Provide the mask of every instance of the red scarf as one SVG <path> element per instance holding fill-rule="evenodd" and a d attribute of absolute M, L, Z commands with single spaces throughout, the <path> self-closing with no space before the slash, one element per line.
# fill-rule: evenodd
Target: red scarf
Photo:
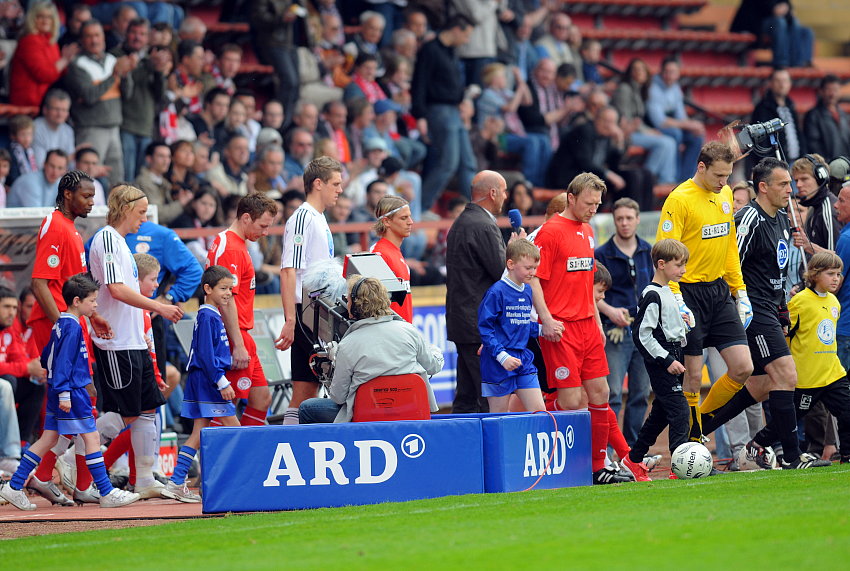
<path fill-rule="evenodd" d="M 355 84 L 356 84 L 360 87 L 368 101 L 373 104 L 380 100 L 386 99 L 386 95 L 380 87 L 375 81 L 367 81 L 356 73 L 355 73 L 352 78 Z"/>

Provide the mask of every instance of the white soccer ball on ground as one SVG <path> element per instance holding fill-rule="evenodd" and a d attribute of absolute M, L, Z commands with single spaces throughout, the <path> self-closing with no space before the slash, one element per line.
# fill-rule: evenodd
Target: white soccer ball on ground
<path fill-rule="evenodd" d="M 686 442 L 677 447 L 672 454 L 671 459 L 671 465 L 673 473 L 680 479 L 687 479 L 704 477 L 710 474 L 713 467 L 713 459 L 709 450 L 702 444 L 695 442 Z"/>

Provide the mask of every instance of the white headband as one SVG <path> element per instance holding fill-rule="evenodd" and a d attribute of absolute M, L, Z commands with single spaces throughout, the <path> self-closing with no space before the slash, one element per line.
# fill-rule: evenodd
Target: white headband
<path fill-rule="evenodd" d="M 410 205 L 406 203 L 382 215 L 381 218 L 388 218 L 394 214 L 398 212 L 404 208 L 409 206 Z"/>

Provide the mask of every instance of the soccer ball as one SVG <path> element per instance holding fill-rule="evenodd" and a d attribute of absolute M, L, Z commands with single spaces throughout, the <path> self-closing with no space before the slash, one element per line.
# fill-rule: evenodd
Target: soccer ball
<path fill-rule="evenodd" d="M 739 469 L 743 471 L 762 470 L 762 467 L 757 464 L 747 453 L 747 447 L 743 446 L 736 454 L 736 458 Z M 772 469 L 777 469 L 777 459 L 772 447 L 768 446 L 765 449 L 765 458 Z"/>
<path fill-rule="evenodd" d="M 699 478 L 709 475 L 713 467 L 713 461 L 711 453 L 704 445 L 694 442 L 687 442 L 677 447 L 672 454 L 671 459 L 672 470 L 678 478 L 683 479 Z"/>

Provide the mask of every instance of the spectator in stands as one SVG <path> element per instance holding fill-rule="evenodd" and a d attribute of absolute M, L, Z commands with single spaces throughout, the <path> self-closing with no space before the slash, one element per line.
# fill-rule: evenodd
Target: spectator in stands
<path fill-rule="evenodd" d="M 260 131 L 257 137 L 256 148 L 258 153 L 261 152 L 264 147 L 276 145 L 282 147 L 283 145 L 283 138 L 278 130 L 268 127 L 263 127 Z"/>
<path fill-rule="evenodd" d="M 412 31 L 402 28 L 393 31 L 390 48 L 383 56 L 385 63 L 388 56 L 400 56 L 410 62 L 415 62 L 416 55 L 418 50 L 418 42 L 416 36 Z"/>
<path fill-rule="evenodd" d="M 236 135 L 244 136 L 249 142 L 249 153 L 251 148 L 250 134 L 247 125 L 247 110 L 243 102 L 237 99 L 233 98 L 230 103 L 229 109 L 223 121 L 216 125 L 214 132 L 215 143 L 213 147 L 213 152 L 221 152 L 224 147 L 231 138 Z"/>
<path fill-rule="evenodd" d="M 548 33 L 539 39 L 536 43 L 537 53 L 538 57 L 552 60 L 555 68 L 562 63 L 570 63 L 577 66 L 577 72 L 580 63 L 577 58 L 569 43 L 569 36 L 572 23 L 570 16 L 563 12 L 556 12 L 550 15 Z"/>
<path fill-rule="evenodd" d="M 258 142 L 257 139 L 262 128 L 261 124 L 258 120 L 259 116 L 256 106 L 256 98 L 252 91 L 242 89 L 237 91 L 234 97 L 244 105 L 246 113 L 245 127 L 251 144 L 250 149 L 253 154 L 257 149 Z"/>
<path fill-rule="evenodd" d="M 375 178 L 365 187 L 365 202 L 358 206 L 354 206 L 349 217 L 349 222 L 375 222 L 377 219 L 375 214 L 378 203 L 389 193 L 389 186 L 383 179 Z M 360 244 L 360 239 L 359 234 L 349 234 L 349 244 Z M 378 239 L 378 236 L 371 230 L 368 237 L 368 243 L 371 247 Z"/>
<path fill-rule="evenodd" d="M 365 138 L 364 134 L 369 127 L 373 125 L 375 117 L 373 105 L 363 98 L 350 101 L 347 105 L 348 109 L 349 129 L 349 141 L 351 149 L 351 161 L 359 164 L 358 168 L 362 168 L 362 164 L 365 159 L 365 152 L 363 145 Z"/>
<path fill-rule="evenodd" d="M 534 102 L 528 86 L 523 80 L 517 67 L 511 67 L 516 87 L 515 91 L 508 88 L 507 70 L 503 64 L 493 63 L 484 68 L 482 78 L 484 89 L 477 101 L 477 118 L 479 129 L 483 127 L 486 120 L 491 117 L 502 117 L 505 124 L 504 151 L 519 154 L 522 160 L 522 172 L 533 184 L 542 185 L 545 181 L 545 172 L 552 153 L 549 137 L 545 134 L 526 130 L 517 112 L 521 105 L 530 105 Z"/>
<path fill-rule="evenodd" d="M 764 96 L 754 108 L 751 118 L 751 123 L 759 123 L 779 117 L 785 124 L 784 128 L 778 133 L 778 139 L 787 159 L 792 162 L 807 152 L 801 125 L 794 101 L 789 95 L 792 87 L 791 77 L 789 71 L 783 68 L 775 68 L 771 73 Z M 767 156 L 755 149 L 748 158 L 749 171 L 762 157 Z"/>
<path fill-rule="evenodd" d="M 342 25 L 342 15 L 336 4 L 336 0 L 316 0 L 313 2 L 320 18 L 320 24 L 324 29 L 329 21 L 325 18 L 330 17 L 334 18 L 338 21 L 338 25 L 337 29 L 333 31 L 333 35 L 329 36 L 329 40 L 341 47 L 345 42 L 345 34 Z"/>
<path fill-rule="evenodd" d="M 397 120 L 399 115 L 403 110 L 399 104 L 389 99 L 384 99 L 375 103 L 373 107 L 375 112 L 374 126 L 366 129 L 364 136 L 367 139 L 374 137 L 378 137 L 384 140 L 390 151 L 391 156 L 399 158 L 407 169 L 413 169 L 418 167 L 426 157 L 427 148 L 421 141 L 402 136 L 397 131 Z"/>
<path fill-rule="evenodd" d="M 545 208 L 533 198 L 533 186 L 528 180 L 519 179 L 511 185 L 508 191 L 508 196 L 506 202 L 505 210 L 516 209 L 524 216 L 531 216 L 543 214 L 545 212 Z"/>
<path fill-rule="evenodd" d="M 812 30 L 802 25 L 793 14 L 790 0 L 743 0 L 730 26 L 731 32 L 750 32 L 758 37 L 764 36 L 768 39 L 773 53 L 773 67 L 802 67 L 811 65 L 814 45 L 814 36 Z"/>
<path fill-rule="evenodd" d="M 345 88 L 343 98 L 346 102 L 358 98 L 366 98 L 369 102 L 374 104 L 377 101 L 387 97 L 376 80 L 378 76 L 378 61 L 376 55 L 361 52 L 355 61 L 351 84 L 350 82 Z"/>
<path fill-rule="evenodd" d="M 313 159 L 314 140 L 313 133 L 302 127 L 297 127 L 288 133 L 288 140 L 286 156 L 284 166 L 284 177 L 290 187 L 297 183 L 298 179 L 302 178 L 306 165 Z"/>
<path fill-rule="evenodd" d="M 601 85 L 604 81 L 598 69 L 598 65 L 602 58 L 602 48 L 601 43 L 597 40 L 587 39 L 582 42 L 580 50 L 582 69 L 582 74 L 586 83 Z"/>
<path fill-rule="evenodd" d="M 285 111 L 281 102 L 275 99 L 269 99 L 263 104 L 261 126 L 264 128 L 270 128 L 280 132 L 283 125 Z"/>
<path fill-rule="evenodd" d="M 43 98 L 49 87 L 61 77 L 78 51 L 78 47 L 73 44 L 60 48 L 57 42 L 60 28 L 60 22 L 56 6 L 51 1 L 39 1 L 32 4 L 27 13 L 23 34 L 12 57 L 9 81 L 13 87 L 10 91 L 9 101 L 12 105 L 31 106 L 40 106 Z"/>
<path fill-rule="evenodd" d="M 386 74 L 378 82 L 381 87 L 388 97 L 397 103 L 402 107 L 405 114 L 412 118 L 409 114 L 410 106 L 410 83 L 413 67 L 412 60 L 402 55 L 390 54 L 385 58 L 386 68 Z M 415 119 L 414 124 L 410 127 L 415 127 Z"/>
<path fill-rule="evenodd" d="M 7 197 L 9 186 L 6 181 L 9 172 L 11 167 L 11 156 L 7 149 L 3 148 L 0 148 L 0 208 L 7 208 Z"/>
<path fill-rule="evenodd" d="M 436 34 L 429 29 L 429 21 L 425 12 L 420 7 L 414 6 L 410 6 L 405 14 L 405 19 L 402 27 L 413 32 L 416 37 L 419 49 L 426 42 L 432 40 Z"/>
<path fill-rule="evenodd" d="M 662 62 L 660 75 L 654 77 L 649 90 L 647 101 L 647 114 L 650 124 L 665 134 L 674 138 L 679 148 L 676 179 L 680 181 L 686 180 L 690 175 L 699 154 L 705 135 L 705 126 L 698 121 L 688 118 L 685 108 L 683 92 L 678 82 L 680 77 L 680 65 L 674 57 L 668 57 Z"/>
<path fill-rule="evenodd" d="M 226 43 L 221 48 L 217 60 L 210 67 L 209 71 L 203 73 L 201 79 L 204 85 L 204 92 L 208 91 L 214 87 L 218 87 L 223 89 L 230 95 L 234 97 L 236 90 L 235 78 L 239 71 L 242 61 L 243 49 L 239 46 L 232 43 Z"/>
<path fill-rule="evenodd" d="M 328 224 L 344 223 L 349 221 L 349 218 L 352 211 L 352 201 L 347 195 L 341 194 L 338 198 L 336 204 L 324 212 Z M 339 259 L 344 259 L 347 254 L 361 251 L 359 241 L 349 244 L 349 235 L 343 232 L 332 233 L 335 257 Z"/>
<path fill-rule="evenodd" d="M 60 48 L 70 44 L 76 44 L 79 48 L 79 41 L 80 31 L 83 23 L 92 19 L 91 7 L 82 3 L 77 3 L 72 6 L 70 13 L 66 11 L 65 26 L 64 32 L 60 37 L 58 41 Z"/>
<path fill-rule="evenodd" d="M 342 20 L 338 13 L 326 12 L 320 12 L 320 26 L 313 50 L 324 71 L 324 80 L 339 88 L 345 88 L 350 81 L 348 73 L 355 58 L 346 55 L 343 49 L 345 41 Z"/>
<path fill-rule="evenodd" d="M 178 30 L 178 41 L 189 40 L 202 45 L 206 37 L 207 31 L 207 26 L 198 16 L 189 16 L 184 19 L 181 24 L 173 27 Z"/>
<path fill-rule="evenodd" d="M 377 171 L 377 176 L 387 182 L 390 193 L 401 196 L 408 201 L 414 220 L 420 220 L 422 212 L 420 200 L 421 190 L 421 178 L 415 171 L 405 170 L 404 165 L 400 159 L 391 156 L 384 159 Z M 421 231 L 417 231 L 405 241 L 403 249 L 406 256 L 413 258 L 420 258 L 424 251 L 426 243 L 425 236 Z"/>
<path fill-rule="evenodd" d="M 210 147 L 205 144 L 201 141 L 195 141 L 193 144 L 194 162 L 191 168 L 192 172 L 201 181 L 206 182 L 209 170 L 218 163 L 218 155 L 211 156 Z"/>
<path fill-rule="evenodd" d="M 107 174 L 106 167 L 100 164 L 100 159 L 95 149 L 85 146 L 83 146 L 74 153 L 75 168 L 89 175 L 94 179 L 92 183 L 94 187 L 95 193 L 92 200 L 95 206 L 107 206 L 106 193 L 101 182 L 98 179 Z"/>
<path fill-rule="evenodd" d="M 445 189 L 453 175 L 457 175 L 457 187 L 461 192 L 468 193 L 476 166 L 468 132 L 464 127 L 458 107 L 464 99 L 464 85 L 456 49 L 468 42 L 474 26 L 467 18 L 459 14 L 449 18 L 444 28 L 435 39 L 423 45 L 418 56 L 412 84 L 412 114 L 417 118 L 419 131 L 429 139 L 430 144 L 423 174 L 422 209 L 429 210 Z"/>
<path fill-rule="evenodd" d="M 531 103 L 527 105 L 519 105 L 518 113 L 527 133 L 535 133 L 544 135 L 548 137 L 551 151 L 556 151 L 560 142 L 560 125 L 566 122 L 573 110 L 559 93 L 555 83 L 556 71 L 556 64 L 550 59 L 544 58 L 539 60 L 534 70 L 532 79 L 529 85 L 531 97 Z"/>
<path fill-rule="evenodd" d="M 65 84 L 75 103 L 71 109 L 71 116 L 74 121 L 76 140 L 89 142 L 110 169 L 110 179 L 113 183 L 124 180 L 123 156 L 119 128 L 122 123 L 121 85 L 128 88 L 126 78 L 139 61 L 135 55 L 117 57 L 105 52 L 103 27 L 99 22 L 92 20 L 83 25 L 81 33 L 82 52 L 69 67 L 66 73 Z"/>
<path fill-rule="evenodd" d="M 284 149 L 278 145 L 266 145 L 257 155 L 255 166 L 249 175 L 248 192 L 261 192 L 276 200 L 280 198 L 287 187 L 282 175 L 284 162 Z"/>
<path fill-rule="evenodd" d="M 346 194 L 351 198 L 355 209 L 362 207 L 367 203 L 367 186 L 374 180 L 378 178 L 378 170 L 386 158 L 390 156 L 390 150 L 385 140 L 379 137 L 372 137 L 367 139 L 363 146 L 366 153 L 366 164 L 364 169 L 356 176 L 351 181 L 345 190 Z M 370 210 L 374 213 L 374 207 Z"/>
<path fill-rule="evenodd" d="M 24 174 L 36 172 L 38 168 L 33 147 L 33 119 L 27 115 L 17 114 L 9 118 L 9 123 L 10 150 L 12 159 L 11 164 L 11 169 L 7 177 L 8 184 L 13 184 L 18 177 Z"/>
<path fill-rule="evenodd" d="M 124 43 L 130 22 L 141 17 L 139 13 L 130 3 L 120 4 L 113 14 L 111 20 L 110 28 L 106 36 L 106 49 L 111 52 L 115 48 Z"/>
<path fill-rule="evenodd" d="M 841 84 L 837 76 L 829 73 L 820 80 L 817 104 L 806 114 L 804 122 L 804 130 L 807 150 L 811 153 L 818 153 L 829 160 L 838 156 L 847 155 L 850 150 L 850 116 L 844 112 L 839 104 Z"/>
<path fill-rule="evenodd" d="M 134 180 L 139 167 L 144 160 L 145 150 L 152 140 L 156 112 L 164 102 L 167 81 L 165 75 L 170 59 L 164 50 L 149 51 L 149 21 L 139 18 L 129 21 L 126 30 L 126 34 L 122 43 L 110 51 L 117 57 L 135 55 L 139 63 L 131 73 L 132 89 L 122 91 L 122 121 L 120 132 L 123 153 L 124 177 L 128 180 Z"/>
<path fill-rule="evenodd" d="M 386 21 L 383 15 L 374 11 L 368 10 L 361 13 L 360 18 L 360 31 L 355 34 L 351 41 L 345 44 L 343 49 L 347 56 L 356 61 L 364 54 L 375 56 L 377 76 L 382 76 L 384 72 L 383 62 L 379 48 L 380 42 L 386 28 Z"/>
<path fill-rule="evenodd" d="M 144 151 L 146 165 L 140 169 L 139 174 L 133 184 L 143 191 L 148 198 L 149 204 L 157 204 L 159 223 L 166 226 L 183 213 L 185 206 L 193 199 L 193 194 L 190 190 L 181 188 L 173 189 L 171 183 L 166 177 L 171 161 L 171 148 L 163 142 L 151 142 Z"/>
<path fill-rule="evenodd" d="M 50 150 L 47 155 L 42 170 L 20 176 L 11 187 L 7 194 L 6 207 L 45 207 L 54 205 L 58 189 L 59 179 L 68 171 L 68 155 L 62 150 Z"/>
<path fill-rule="evenodd" d="M 735 213 L 757 197 L 750 181 L 741 181 L 732 186 L 733 202 L 733 213 Z"/>
<path fill-rule="evenodd" d="M 205 186 L 196 191 L 191 201 L 187 206 L 185 211 L 171 222 L 170 228 L 203 228 L 221 225 L 221 221 L 218 217 L 218 198 L 214 190 L 210 186 Z M 201 265 L 205 264 L 207 252 L 212 245 L 215 235 L 209 235 L 183 241 Z"/>
<path fill-rule="evenodd" d="M 617 88 L 613 95 L 612 104 L 621 115 L 621 125 L 630 143 L 646 150 L 647 154 L 644 166 L 655 175 L 657 182 L 661 184 L 677 184 L 677 144 L 675 139 L 652 128 L 645 123 L 646 108 L 650 79 L 649 68 L 643 60 L 636 58 L 630 61 Z"/>
<path fill-rule="evenodd" d="M 52 149 L 60 149 L 70 156 L 74 153 L 75 145 L 73 128 L 66 123 L 70 113 L 71 101 L 68 93 L 55 87 L 47 92 L 41 109 L 42 115 L 34 120 L 34 127 L 33 148 L 37 164 L 43 164 L 47 152 Z"/>
<path fill-rule="evenodd" d="M 258 49 L 258 56 L 262 62 L 272 66 L 275 72 L 275 86 L 274 97 L 283 103 L 284 109 L 289 110 L 294 109 L 299 98 L 299 88 L 300 82 L 296 38 L 296 33 L 303 25 L 296 8 L 297 4 L 289 0 L 258 0 L 251 3 L 250 21 L 255 44 Z M 287 117 L 283 125 L 287 127 L 290 122 Z"/>
<path fill-rule="evenodd" d="M 217 125 L 223 121 L 227 115 L 231 102 L 231 98 L 224 89 L 217 88 L 213 88 L 204 95 L 202 110 L 198 114 L 189 115 L 188 119 L 192 126 L 199 141 L 210 147 L 216 143 L 214 136 L 214 132 Z"/>
<path fill-rule="evenodd" d="M 495 61 L 497 54 L 497 32 L 499 28 L 499 18 L 496 11 L 500 6 L 500 0 L 449 0 L 448 5 L 450 14 L 456 13 L 461 14 L 468 18 L 474 25 L 469 41 L 457 48 L 457 52 L 464 67 L 464 80 L 466 85 L 476 84 L 481 86 L 481 72 L 485 66 Z"/>
<path fill-rule="evenodd" d="M 232 195 L 243 196 L 247 194 L 247 181 L 248 177 L 246 169 L 250 159 L 250 155 L 248 139 L 243 135 L 238 134 L 231 137 L 224 147 L 221 162 L 211 168 L 207 176 L 209 183 L 218 190 L 221 197 Z"/>
<path fill-rule="evenodd" d="M 336 145 L 339 156 L 338 160 L 343 164 L 347 164 L 351 162 L 351 149 L 346 126 L 348 113 L 347 107 L 342 101 L 332 101 L 327 103 L 323 106 L 321 118 L 318 125 L 316 133 L 318 137 L 332 139 Z"/>
<path fill-rule="evenodd" d="M 167 48 L 170 50 L 173 44 L 174 33 L 172 28 L 169 24 L 161 22 L 152 23 L 150 34 L 150 44 L 152 47 L 163 48 Z"/>
<path fill-rule="evenodd" d="M 180 140 L 171 144 L 171 161 L 165 177 L 170 183 L 172 187 L 172 192 L 177 191 L 189 191 L 193 196 L 203 187 L 208 186 L 200 180 L 193 170 L 195 162 L 195 156 L 192 142 L 184 140 Z"/>
<path fill-rule="evenodd" d="M 295 127 L 306 129 L 309 133 L 315 137 L 318 126 L 319 114 L 319 109 L 315 104 L 304 101 L 299 101 L 295 108 L 295 114 L 292 122 Z"/>
<path fill-rule="evenodd" d="M 197 114 L 203 110 L 202 102 L 203 84 L 201 80 L 204 64 L 204 50 L 201 44 L 192 40 L 181 40 L 177 47 L 177 62 L 173 72 L 168 79 L 168 89 L 176 95 L 183 107 L 187 108 L 189 114 Z M 196 131 L 197 136 L 201 138 L 202 134 Z M 207 101 L 205 96 L 203 101 Z"/>

